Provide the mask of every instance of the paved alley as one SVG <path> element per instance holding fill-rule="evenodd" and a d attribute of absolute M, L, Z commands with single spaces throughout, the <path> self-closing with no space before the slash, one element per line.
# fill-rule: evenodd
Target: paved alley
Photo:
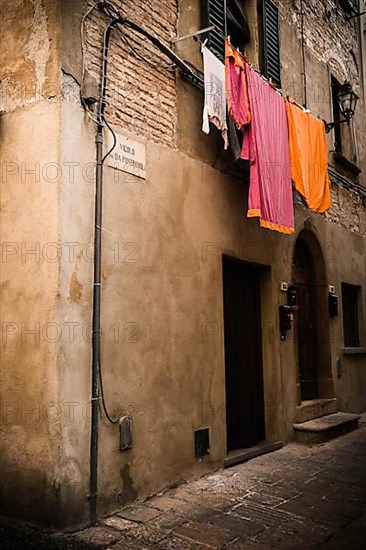
<path fill-rule="evenodd" d="M 328 548 L 334 550 L 363 549 L 366 520 L 366 415 L 362 416 L 359 429 L 325 444 L 309 447 L 296 444 L 291 444 L 273 453 L 179 486 L 144 502 L 129 506 L 101 521 L 99 526 L 85 529 L 71 536 L 52 535 L 44 548 L 107 548 L 111 550 L 173 549 L 196 550 L 210 548 L 232 550 L 246 549 L 260 550 L 268 548 L 289 549 Z M 27 549 L 26 539 L 22 541 L 21 549 Z M 13 548 L 10 543 L 3 548 Z"/>

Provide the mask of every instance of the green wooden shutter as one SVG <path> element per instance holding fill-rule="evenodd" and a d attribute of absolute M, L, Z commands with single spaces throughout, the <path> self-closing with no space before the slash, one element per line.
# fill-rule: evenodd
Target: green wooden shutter
<path fill-rule="evenodd" d="M 272 0 L 263 0 L 262 11 L 262 25 L 263 39 L 262 49 L 263 65 L 262 70 L 265 76 L 273 81 L 279 88 L 281 84 L 280 72 L 281 68 L 280 63 L 280 40 L 279 17 L 279 10 Z"/>
<path fill-rule="evenodd" d="M 359 9 L 359 1 L 357 0 L 341 0 L 341 4 L 345 10 L 346 11 L 349 13 L 354 14 L 358 13 Z"/>
<path fill-rule="evenodd" d="M 212 52 L 221 60 L 224 61 L 224 37 L 226 37 L 226 0 L 201 0 L 201 4 L 202 24 L 204 27 L 212 25 L 215 25 L 215 30 L 210 31 L 207 45 Z"/>

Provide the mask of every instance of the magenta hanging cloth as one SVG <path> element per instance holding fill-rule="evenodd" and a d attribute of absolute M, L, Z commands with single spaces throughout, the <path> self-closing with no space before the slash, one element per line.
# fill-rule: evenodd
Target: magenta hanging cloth
<path fill-rule="evenodd" d="M 247 64 L 246 71 L 251 117 L 251 125 L 245 127 L 241 158 L 250 160 L 250 180 L 247 217 L 259 217 L 261 226 L 273 230 L 288 234 L 294 233 L 294 217 L 290 165 L 288 125 L 284 99 Z"/>
<path fill-rule="evenodd" d="M 249 107 L 248 90 L 246 79 L 246 73 L 245 68 L 246 62 L 244 57 L 234 48 L 226 38 L 225 45 L 225 56 L 226 94 L 229 113 L 236 125 L 241 127 L 244 125 L 249 124 L 251 120 L 251 116 Z"/>

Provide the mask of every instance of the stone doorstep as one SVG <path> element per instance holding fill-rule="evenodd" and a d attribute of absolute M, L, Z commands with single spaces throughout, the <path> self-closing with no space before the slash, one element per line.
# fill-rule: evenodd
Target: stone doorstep
<path fill-rule="evenodd" d="M 333 398 L 327 399 L 320 398 L 316 399 L 304 401 L 296 408 L 296 415 L 295 422 L 300 423 L 315 419 L 316 418 L 335 413 L 338 411 L 338 406 L 337 399 Z"/>
<path fill-rule="evenodd" d="M 119 541 L 123 537 L 123 533 L 112 528 L 107 526 L 101 526 L 99 525 L 97 526 L 90 527 L 75 533 L 72 538 L 80 542 L 88 543 L 93 545 L 97 548 L 104 548 Z"/>
<path fill-rule="evenodd" d="M 293 426 L 295 433 L 296 441 L 303 443 L 321 443 L 347 433 L 357 428 L 360 419 L 360 415 L 338 412 L 300 423 L 295 423 Z"/>
<path fill-rule="evenodd" d="M 145 523 L 151 520 L 156 518 L 160 515 L 160 511 L 151 508 L 142 504 L 137 504 L 124 508 L 116 513 L 116 515 L 124 519 L 140 523 Z"/>
<path fill-rule="evenodd" d="M 274 442 L 264 441 L 252 447 L 248 448 L 240 449 L 229 452 L 229 453 L 224 462 L 224 468 L 229 467 L 251 459 L 270 452 L 280 449 L 283 445 L 282 441 L 278 441 Z"/>

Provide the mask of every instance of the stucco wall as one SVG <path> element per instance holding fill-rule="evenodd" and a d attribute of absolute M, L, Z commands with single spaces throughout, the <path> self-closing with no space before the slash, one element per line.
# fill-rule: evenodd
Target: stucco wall
<path fill-rule="evenodd" d="M 365 285 L 365 211 L 360 198 L 335 185 L 332 190 L 333 204 L 326 217 L 311 213 L 295 201 L 296 233 L 291 237 L 260 229 L 256 220 L 245 218 L 248 186 L 242 173 L 233 170 L 230 152 L 223 153 L 221 136 L 213 129 L 208 137 L 201 133 L 202 93 L 174 73 L 152 68 L 134 58 L 123 39 L 113 34 L 110 53 L 108 106 L 107 115 L 117 130 L 128 130 L 147 144 L 147 180 L 105 167 L 103 224 L 102 357 L 106 400 L 112 414 L 129 414 L 133 419 L 134 441 L 132 450 L 120 453 L 118 430 L 102 416 L 99 443 L 99 513 L 156 491 L 171 483 L 220 467 L 226 455 L 226 434 L 222 289 L 222 257 L 224 253 L 261 266 L 263 360 L 267 439 L 290 440 L 297 397 L 298 372 L 293 330 L 284 342 L 279 341 L 278 308 L 287 298 L 279 289 L 280 281 L 291 281 L 294 242 L 304 226 L 316 235 L 325 260 L 326 284 L 333 284 L 339 294 L 341 281 Z M 95 128 L 78 101 L 81 69 L 79 22 L 90 4 L 81 1 L 63 5 L 60 29 L 50 5 L 35 1 L 24 29 L 19 21 L 19 59 L 11 58 L 7 70 L 28 79 L 57 81 L 63 97 L 43 95 L 29 106 L 10 93 L 1 129 L 5 162 L 59 163 L 61 174 L 52 184 L 43 177 L 36 188 L 31 175 L 24 183 L 18 173 L 9 176 L 2 188 L 4 211 L 1 219 L 5 240 L 32 242 L 58 242 L 62 253 L 56 262 L 22 263 L 17 254 L 10 255 L 2 271 L 5 301 L 2 315 L 18 322 L 56 322 L 62 331 L 56 342 L 21 342 L 21 332 L 10 336 L 5 343 L 4 395 L 16 390 L 43 405 L 55 401 L 63 412 L 54 422 L 27 423 L 14 420 L 2 426 L 7 457 L 18 456 L 14 472 L 28 472 L 24 462 L 39 470 L 45 481 L 32 486 L 52 488 L 56 509 L 49 506 L 49 516 L 67 524 L 87 521 L 90 429 L 90 339 L 94 186 Z M 157 2 L 136 2 L 117 2 L 127 17 L 139 22 L 168 43 L 177 32 L 182 35 L 201 27 L 197 2 Z M 342 409 L 359 410 L 366 408 L 364 358 L 344 360 L 341 373 L 336 365 L 344 344 L 340 316 L 331 325 L 329 391 L 333 388 Z M 314 18 L 306 2 L 308 86 L 325 90 L 321 101 L 309 95 L 309 104 L 315 114 L 330 120 L 329 76 L 325 55 L 311 37 L 312 29 L 319 28 L 327 50 L 329 37 L 326 19 Z M 301 86 L 298 3 L 286 2 L 281 9 L 281 46 L 284 89 L 292 93 L 291 86 Z M 85 66 L 99 79 L 102 29 L 107 21 L 100 13 L 93 13 L 86 25 Z M 22 66 L 24 53 L 30 51 L 33 14 L 47 6 L 49 17 L 37 16 L 43 38 L 38 68 Z M 199 461 L 194 458 L 194 429 L 210 426 L 211 454 Z M 153 63 L 168 63 L 148 42 L 127 33 L 129 43 Z M 190 39 L 176 46 L 177 53 L 200 68 L 199 44 Z M 348 50 L 355 38 L 342 35 L 336 52 L 356 80 Z M 58 42 L 62 64 L 54 53 L 51 76 L 44 61 Z M 258 42 L 253 2 L 249 2 L 254 44 Z M 24 434 L 22 452 L 16 445 L 13 432 Z M 25 482 L 20 481 L 13 492 L 20 502 Z M 358 164 L 362 164 L 362 139 L 358 137 Z M 45 42 L 45 28 L 53 41 Z M 9 45 L 14 40 L 8 24 Z M 365 312 L 365 291 L 361 307 Z"/>
<path fill-rule="evenodd" d="M 240 181 L 222 177 L 221 172 L 213 171 L 203 181 L 200 162 L 172 149 L 158 146 L 150 142 L 147 146 L 147 179 L 143 180 L 106 167 L 105 174 L 103 257 L 103 314 L 102 358 L 106 398 L 112 414 L 129 414 L 133 417 L 134 435 L 133 450 L 123 453 L 119 452 L 118 427 L 109 425 L 103 416 L 100 435 L 100 511 L 112 508 L 137 496 L 142 497 L 175 481 L 220 467 L 226 454 L 222 287 L 222 252 L 252 260 L 268 268 L 276 254 L 283 255 L 286 239 L 276 234 L 264 247 L 254 221 L 245 219 L 241 214 L 246 202 Z M 267 432 L 272 439 L 284 437 L 284 421 L 272 411 L 282 406 L 278 397 L 281 390 L 276 313 L 279 298 L 276 280 L 282 276 L 276 263 L 273 272 L 266 270 L 263 276 L 263 291 L 268 296 L 263 305 L 264 339 L 272 344 L 264 353 L 265 384 L 268 399 Z M 75 343 L 63 342 L 63 385 L 68 387 L 68 400 L 75 402 L 89 392 L 89 355 Z M 87 448 L 89 434 L 77 423 L 65 427 L 64 435 L 69 439 L 69 454 L 75 466 L 75 475 L 79 480 L 88 475 L 88 462 L 82 449 Z M 211 454 L 200 461 L 194 458 L 194 429 L 210 426 Z M 72 117 L 76 126 L 83 125 L 83 114 L 80 108 L 66 107 L 64 114 Z M 88 293 L 85 300 L 73 305 L 74 319 L 81 321 L 88 301 Z M 78 149 L 87 142 L 74 134 L 69 146 Z M 88 290 L 88 272 L 81 273 L 77 280 Z M 71 274 L 73 268 L 69 265 L 64 267 Z"/>
<path fill-rule="evenodd" d="M 58 206 L 60 150 L 59 20 L 56 2 L 27 1 L 2 4 L 2 35 L 1 64 L 3 71 L 1 86 L 3 111 L 0 122 L 1 142 L 1 243 L 2 247 L 1 268 L 1 407 L 0 430 L 1 512 L 43 521 L 57 521 L 58 516 L 56 463 L 58 459 L 58 366 L 57 362 L 58 344 L 55 338 L 58 328 L 55 312 L 59 290 L 59 267 L 57 259 L 58 228 Z"/>
<path fill-rule="evenodd" d="M 109 107 L 110 118 L 117 128 L 127 129 L 147 142 L 147 181 L 106 168 L 104 215 L 103 306 L 103 367 L 108 404 L 119 404 L 120 412 L 131 413 L 134 424 L 134 445 L 131 451 L 121 454 L 118 450 L 118 437 L 115 428 L 102 421 L 100 459 L 102 508 L 154 491 L 179 478 L 193 475 L 222 464 L 225 453 L 225 422 L 221 264 L 222 252 L 271 268 L 263 273 L 263 347 L 267 437 L 287 439 L 291 437 L 297 394 L 298 375 L 293 334 L 281 344 L 278 333 L 278 305 L 286 300 L 279 290 L 279 282 L 291 280 L 293 248 L 296 236 L 309 220 L 322 249 L 326 265 L 327 283 L 340 288 L 340 282 L 348 278 L 348 268 L 352 256 L 353 278 L 363 283 L 365 218 L 360 198 L 334 186 L 334 205 L 326 217 L 312 214 L 301 206 L 296 206 L 296 234 L 293 238 L 259 230 L 256 220 L 245 219 L 247 187 L 243 182 L 223 174 L 231 162 L 229 153 L 223 154 L 219 135 L 213 131 L 206 137 L 201 132 L 202 94 L 178 77 L 169 116 L 178 123 L 175 138 L 165 142 L 169 147 L 153 144 L 156 138 L 150 131 L 150 117 L 140 124 L 138 107 L 130 97 L 128 105 L 136 116 L 136 126 L 115 116 L 121 104 L 118 98 Z M 282 57 L 284 90 L 301 99 L 295 91 L 301 88 L 301 56 L 297 17 L 288 19 L 286 9 L 281 8 Z M 322 56 L 310 45 L 306 50 L 310 106 L 315 114 L 330 120 L 329 70 L 326 64 L 327 32 Z M 183 35 L 200 27 L 200 17 L 197 2 L 186 2 L 179 7 L 178 34 Z M 211 429 L 211 455 L 198 463 L 194 458 L 193 431 L 206 425 Z M 199 44 L 189 40 L 177 44 L 176 51 L 195 66 L 201 67 Z M 116 84 L 119 71 L 130 74 L 129 56 L 126 61 L 111 55 L 111 87 Z M 170 26 L 170 34 L 156 26 L 154 19 L 144 20 L 144 26 L 169 42 L 175 30 Z M 336 360 L 342 347 L 341 342 L 331 342 L 330 347 L 331 374 L 336 377 Z M 327 387 L 339 396 L 341 404 L 345 386 L 340 378 L 335 384 L 331 379 Z M 92 54 L 96 55 L 100 37 L 93 21 L 88 41 L 94 40 Z M 307 33 L 315 27 L 313 16 L 307 7 L 305 16 Z M 150 70 L 151 91 L 158 87 L 161 77 Z M 124 52 L 124 43 L 115 39 L 112 48 Z M 316 22 L 319 33 L 328 23 L 322 19 Z M 175 6 L 169 3 L 171 20 L 176 21 Z M 153 92 L 146 101 L 156 109 L 155 96 Z M 208 328 L 214 332 L 203 339 L 202 332 Z M 133 17 L 126 4 L 124 15 Z M 356 42 L 349 32 L 345 40 Z M 342 43 L 336 51 L 345 52 L 345 47 Z M 337 258 L 336 266 L 331 263 L 335 254 Z M 340 317 L 334 323 L 340 327 Z M 117 325 L 119 333 L 115 342 Z"/>

